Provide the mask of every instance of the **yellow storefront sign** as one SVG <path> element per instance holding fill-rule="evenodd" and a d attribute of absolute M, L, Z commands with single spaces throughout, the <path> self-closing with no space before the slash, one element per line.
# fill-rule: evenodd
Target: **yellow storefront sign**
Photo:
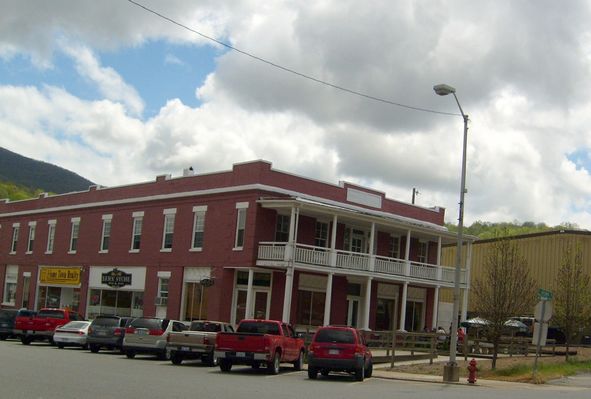
<path fill-rule="evenodd" d="M 40 269 L 39 282 L 42 284 L 65 285 L 80 285 L 81 281 L 81 268 L 75 268 L 45 267 Z"/>

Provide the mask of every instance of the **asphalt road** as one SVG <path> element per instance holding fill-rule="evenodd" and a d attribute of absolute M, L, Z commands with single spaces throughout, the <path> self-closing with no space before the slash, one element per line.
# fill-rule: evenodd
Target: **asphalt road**
<path fill-rule="evenodd" d="M 346 375 L 336 375 L 314 381 L 308 380 L 306 372 L 294 372 L 291 365 L 286 365 L 278 376 L 265 375 L 264 369 L 257 371 L 244 367 L 234 367 L 230 373 L 221 373 L 218 368 L 205 367 L 198 362 L 187 362 L 179 366 L 147 356 L 138 356 L 134 360 L 118 354 L 105 352 L 95 354 L 78 349 L 58 349 L 43 343 L 35 343 L 28 346 L 10 340 L 0 342 L 0 398 L 6 399 L 97 398 L 156 398 L 161 399 L 178 398 L 255 399 L 297 398 L 316 399 L 417 398 L 457 399 L 516 398 L 533 399 L 556 398 L 590 398 L 591 388 L 556 385 L 539 386 L 510 384 L 491 387 L 414 382 L 377 378 L 367 379 L 363 382 L 356 382 Z"/>

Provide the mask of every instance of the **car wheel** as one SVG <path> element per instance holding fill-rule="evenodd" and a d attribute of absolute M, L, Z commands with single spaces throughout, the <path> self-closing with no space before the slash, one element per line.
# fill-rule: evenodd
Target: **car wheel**
<path fill-rule="evenodd" d="M 58 343 L 57 346 L 59 349 L 63 349 L 64 348 L 64 344 Z"/>
<path fill-rule="evenodd" d="M 91 344 L 90 347 L 90 351 L 93 353 L 98 353 L 100 349 L 100 346 L 95 344 Z"/>
<path fill-rule="evenodd" d="M 370 361 L 368 365 L 368 366 L 365 371 L 365 378 L 370 378 L 372 376 L 373 368 L 373 364 L 371 360 Z"/>
<path fill-rule="evenodd" d="M 29 345 L 32 341 L 32 339 L 28 337 L 24 336 L 22 336 L 21 339 L 21 343 L 25 345 Z"/>
<path fill-rule="evenodd" d="M 308 378 L 311 379 L 317 379 L 318 370 L 317 369 L 313 367 L 309 367 L 308 370 Z"/>
<path fill-rule="evenodd" d="M 294 364 L 294 369 L 297 371 L 299 371 L 303 369 L 304 357 L 304 352 L 302 351 L 300 351 L 298 358 L 293 364 Z"/>
<path fill-rule="evenodd" d="M 218 365 L 218 358 L 217 358 L 212 354 L 202 358 L 202 362 L 208 365 L 208 366 L 212 366 L 214 367 Z"/>
<path fill-rule="evenodd" d="M 325 377 L 327 377 L 328 376 L 330 371 L 326 369 L 322 369 L 324 370 L 321 370 L 321 375 Z"/>
<path fill-rule="evenodd" d="M 182 363 L 183 359 L 182 355 L 176 352 L 170 354 L 172 364 L 176 365 L 180 365 Z"/>
<path fill-rule="evenodd" d="M 258 370 L 260 367 L 260 363 L 256 362 L 251 365 L 252 369 Z"/>
<path fill-rule="evenodd" d="M 166 350 L 162 353 L 158 354 L 158 356 L 157 356 L 159 360 L 169 360 L 171 359 L 171 355 L 170 351 Z"/>
<path fill-rule="evenodd" d="M 267 364 L 268 373 L 272 375 L 276 375 L 279 373 L 280 369 L 280 354 L 279 352 L 275 352 L 272 361 Z"/>
<path fill-rule="evenodd" d="M 125 353 L 127 358 L 132 359 L 134 358 L 136 354 L 135 353 L 134 351 L 128 350 Z"/>
<path fill-rule="evenodd" d="M 232 366 L 232 362 L 226 359 L 220 359 L 219 362 L 219 366 L 221 371 L 224 372 L 228 372 L 231 370 Z"/>
<path fill-rule="evenodd" d="M 361 367 L 361 368 L 355 370 L 355 380 L 358 381 L 362 381 L 364 380 L 365 368 L 365 364 L 363 363 Z"/>
<path fill-rule="evenodd" d="M 4 341 L 5 340 L 9 337 L 6 335 L 1 335 L 0 338 L 0 340 Z"/>

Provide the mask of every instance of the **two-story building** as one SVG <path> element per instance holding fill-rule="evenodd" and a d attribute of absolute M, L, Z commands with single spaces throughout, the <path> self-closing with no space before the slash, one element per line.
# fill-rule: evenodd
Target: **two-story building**
<path fill-rule="evenodd" d="M 437 325 L 439 310 L 439 289 L 454 286 L 454 266 L 441 265 L 441 245 L 455 243 L 456 235 L 444 227 L 444 209 L 422 207 L 389 199 L 381 192 L 347 183 L 334 185 L 276 170 L 267 161 L 254 161 L 233 166 L 231 171 L 195 175 L 187 171 L 180 177 L 158 176 L 155 181 L 110 188 L 92 186 L 88 191 L 49 196 L 45 194 L 30 200 L 0 202 L 0 287 L 3 307 L 71 307 L 91 318 L 99 314 L 166 317 L 186 320 L 206 318 L 236 322 L 245 317 L 273 318 L 292 322 L 302 329 L 329 324 L 346 324 L 373 330 L 405 329 L 414 331 Z M 467 290 L 469 262 L 461 274 L 461 288 Z M 468 250 L 474 237 L 467 237 Z"/>

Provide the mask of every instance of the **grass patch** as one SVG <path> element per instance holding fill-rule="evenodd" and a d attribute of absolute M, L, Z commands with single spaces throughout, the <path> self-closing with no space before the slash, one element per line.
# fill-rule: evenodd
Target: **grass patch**
<path fill-rule="evenodd" d="M 585 372 L 591 372 L 591 360 L 579 360 L 575 358 L 567 362 L 555 363 L 539 363 L 538 368 L 537 375 L 533 376 L 533 368 L 531 364 L 518 364 L 505 368 L 499 368 L 495 370 L 487 370 L 481 373 L 482 378 L 498 379 L 507 381 L 540 383 L 544 383 L 550 380 Z"/>

